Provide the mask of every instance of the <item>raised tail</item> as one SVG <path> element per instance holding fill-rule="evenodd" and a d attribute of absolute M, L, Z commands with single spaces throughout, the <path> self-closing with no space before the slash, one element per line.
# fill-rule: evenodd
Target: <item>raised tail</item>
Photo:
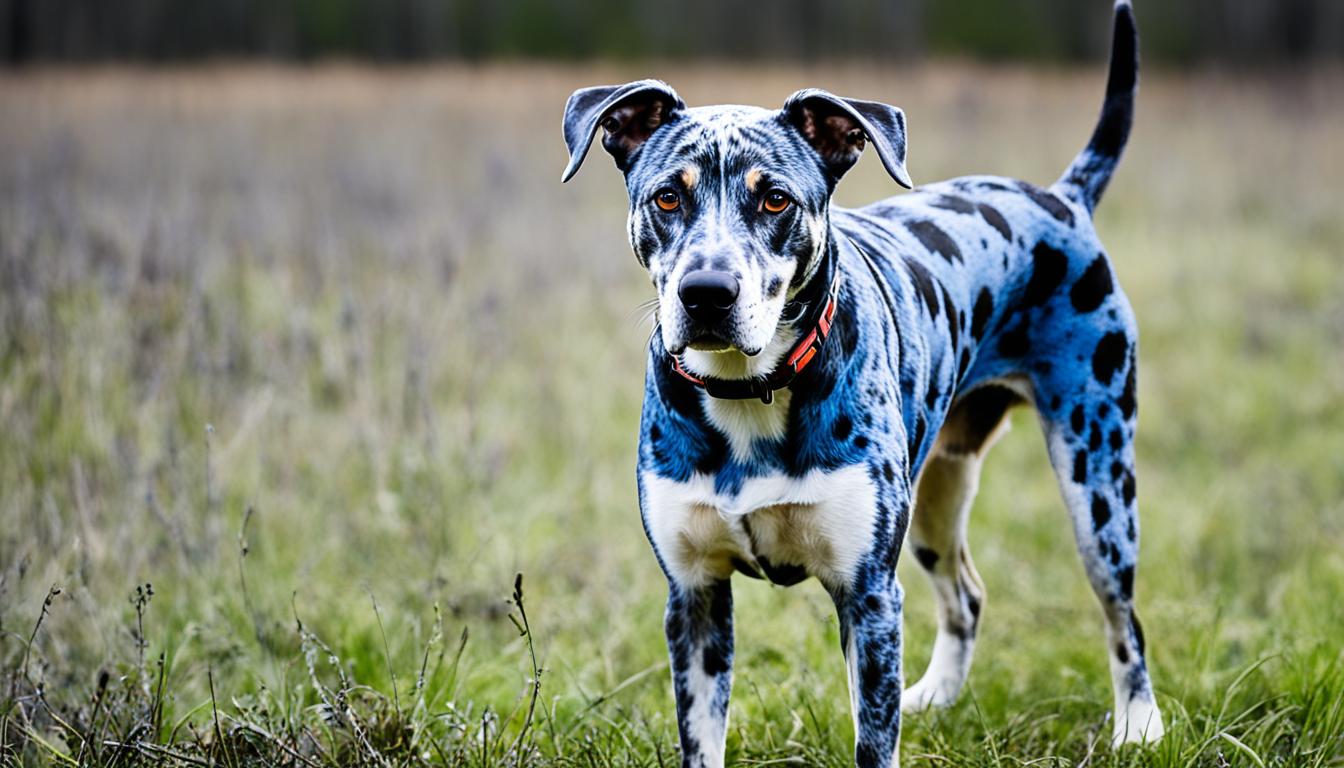
<path fill-rule="evenodd" d="M 1089 143 L 1076 157 L 1054 186 L 1058 192 L 1086 206 L 1090 212 L 1095 209 L 1120 159 L 1132 126 L 1138 81 L 1138 34 L 1130 0 L 1116 0 L 1114 7 L 1114 26 L 1106 92 L 1100 116 Z"/>

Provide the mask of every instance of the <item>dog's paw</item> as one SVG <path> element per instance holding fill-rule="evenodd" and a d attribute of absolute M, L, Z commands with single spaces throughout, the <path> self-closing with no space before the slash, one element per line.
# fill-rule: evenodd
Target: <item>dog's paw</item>
<path fill-rule="evenodd" d="M 918 682 L 903 691 L 901 699 L 901 709 L 903 713 L 917 713 L 933 708 L 945 708 L 951 706 L 956 700 L 960 687 L 956 682 L 943 679 L 932 680 L 927 675 Z"/>
<path fill-rule="evenodd" d="M 1165 731 L 1161 715 L 1155 703 L 1147 699 L 1133 698 L 1123 710 L 1118 710 L 1112 740 L 1112 747 L 1116 748 L 1128 744 L 1153 744 L 1161 739 Z"/>

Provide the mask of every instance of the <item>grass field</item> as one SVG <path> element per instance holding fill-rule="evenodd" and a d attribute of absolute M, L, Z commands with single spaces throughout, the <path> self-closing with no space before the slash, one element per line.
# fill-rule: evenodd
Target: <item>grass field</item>
<path fill-rule="evenodd" d="M 0 74 L 0 763 L 27 765 L 676 765 L 676 737 L 661 628 L 665 585 L 639 526 L 632 471 L 647 326 L 637 308 L 652 293 L 624 241 L 624 195 L 617 171 L 597 152 L 574 183 L 561 187 L 560 109 L 572 88 L 647 74 L 610 69 L 281 70 L 219 67 L 180 72 L 106 70 Z M 902 751 L 906 765 L 1344 765 L 1344 100 L 1344 73 L 1267 78 L 1153 74 L 1144 82 L 1134 140 L 1097 220 L 1142 325 L 1138 463 L 1144 540 L 1137 594 L 1169 736 L 1154 750 L 1108 750 L 1110 686 L 1100 624 L 1033 416 L 1024 411 L 988 461 L 970 537 L 989 594 L 978 657 L 966 693 L 951 711 L 907 718 Z M 1051 182 L 1086 139 L 1100 101 L 1102 73 L 941 66 L 906 70 L 651 68 L 693 102 L 777 103 L 806 84 L 902 105 L 910 116 L 910 170 L 917 183 L 980 171 Z M 788 590 L 740 581 L 729 760 L 741 765 L 847 765 L 852 733 L 831 601 L 813 581 Z M 923 672 L 933 635 L 931 590 L 906 560 L 908 678 Z M 838 200 L 851 205 L 897 192 L 871 157 L 843 184 Z M 527 633 L 512 592 L 521 572 Z"/>

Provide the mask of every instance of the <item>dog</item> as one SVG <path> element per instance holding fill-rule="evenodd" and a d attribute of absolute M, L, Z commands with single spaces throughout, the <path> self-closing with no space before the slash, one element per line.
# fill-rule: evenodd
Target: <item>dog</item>
<path fill-rule="evenodd" d="M 906 166 L 906 119 L 900 108 L 809 89 L 796 92 L 779 111 L 740 106 L 687 107 L 670 85 L 654 80 L 577 90 L 568 100 L 562 126 L 570 157 L 562 182 L 577 172 L 597 131 L 624 176 L 629 196 L 628 239 L 657 291 L 657 326 L 650 340 L 637 463 L 638 496 L 644 530 L 669 584 L 665 623 L 683 767 L 723 766 L 733 653 L 731 577 L 735 571 L 787 587 L 813 576 L 830 592 L 838 613 L 855 725 L 855 765 L 897 765 L 901 713 L 951 705 L 966 681 L 985 595 L 964 536 L 983 457 L 1006 427 L 1005 414 L 1017 404 L 1036 408 L 1091 586 L 1101 603 L 1114 687 L 1113 744 L 1156 741 L 1163 734 L 1133 599 L 1139 528 L 1135 492 L 1136 324 L 1091 220 L 1131 131 L 1137 85 L 1137 30 L 1129 0 L 1116 2 L 1111 57 L 1103 108 L 1089 143 L 1049 189 L 1002 177 L 974 176 L 936 183 L 853 211 L 831 205 L 832 191 L 870 143 L 895 182 L 912 189 Z M 906 536 L 937 597 L 938 628 L 928 669 L 917 683 L 902 690 L 902 593 L 894 567 Z"/>

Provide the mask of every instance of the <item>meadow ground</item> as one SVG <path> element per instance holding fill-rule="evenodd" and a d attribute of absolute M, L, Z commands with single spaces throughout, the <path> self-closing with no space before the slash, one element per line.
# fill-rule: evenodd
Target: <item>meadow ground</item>
<path fill-rule="evenodd" d="M 1086 139 L 1100 100 L 1102 73 L 944 66 L 921 68 L 563 68 L 107 70 L 0 74 L 0 762 L 27 765 L 673 765 L 677 751 L 661 629 L 665 585 L 638 524 L 632 471 L 650 291 L 624 240 L 624 188 L 601 152 L 563 188 L 560 108 L 573 87 L 658 73 L 691 101 L 775 104 L 805 85 L 900 104 L 910 116 L 910 168 L 917 183 L 981 171 L 1051 182 Z M 1153 74 L 1144 81 L 1133 143 L 1097 219 L 1142 325 L 1138 459 L 1144 543 L 1137 591 L 1169 737 L 1155 750 L 1108 751 L 1110 688 L 1097 607 L 1087 587 L 1033 416 L 1022 410 L 987 464 L 970 541 L 988 591 L 982 640 L 967 692 L 951 711 L 907 718 L 902 749 L 906 765 L 1344 765 L 1344 214 L 1344 75 L 1324 72 L 1275 78 Z M 815 581 L 789 589 L 738 582 L 738 664 L 728 751 L 737 764 L 847 765 L 852 737 L 836 619 Z M 921 574 L 904 558 L 908 677 L 921 673 L 933 638 L 931 593 Z M 898 192 L 871 157 L 841 186 L 839 202 L 853 204 Z M 511 595 L 522 572 L 527 625 Z"/>

